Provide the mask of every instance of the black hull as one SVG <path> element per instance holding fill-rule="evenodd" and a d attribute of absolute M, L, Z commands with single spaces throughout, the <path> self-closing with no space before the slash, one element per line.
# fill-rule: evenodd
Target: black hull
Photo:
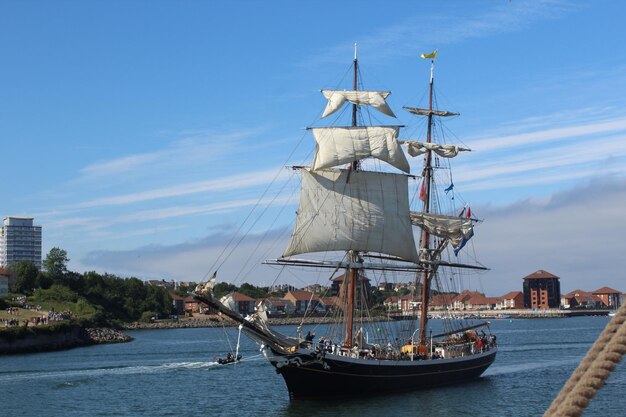
<path fill-rule="evenodd" d="M 422 361 L 364 360 L 351 359 L 334 355 L 318 356 L 313 352 L 309 354 L 295 354 L 288 357 L 276 357 L 270 360 L 285 380 L 291 399 L 320 399 L 376 395 L 386 393 L 409 391 L 465 382 L 478 378 L 494 361 L 497 350 L 493 349 L 484 353 L 454 359 L 426 360 Z"/>

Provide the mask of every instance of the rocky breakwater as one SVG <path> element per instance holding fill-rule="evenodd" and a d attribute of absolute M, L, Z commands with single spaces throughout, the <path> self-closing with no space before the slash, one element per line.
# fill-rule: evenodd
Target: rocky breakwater
<path fill-rule="evenodd" d="M 109 328 L 85 328 L 77 324 L 67 322 L 58 323 L 53 326 L 44 326 L 11 328 L 0 331 L 0 354 L 16 354 L 59 350 L 105 343 L 117 343 L 131 341 L 131 337 L 117 330 Z"/>
<path fill-rule="evenodd" d="M 95 344 L 122 343 L 131 341 L 133 338 L 118 330 L 110 328 L 84 328 L 87 337 L 91 344 Z"/>
<path fill-rule="evenodd" d="M 164 320 L 147 323 L 141 322 L 135 322 L 123 324 L 123 330 L 129 330 L 156 329 L 194 328 L 230 327 L 238 325 L 235 321 L 225 317 L 220 317 L 218 318 L 213 317 L 209 318 L 196 318 L 176 320 Z"/>

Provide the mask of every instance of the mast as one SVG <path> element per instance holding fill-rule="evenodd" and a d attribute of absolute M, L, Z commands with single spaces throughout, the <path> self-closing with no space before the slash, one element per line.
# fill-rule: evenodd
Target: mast
<path fill-rule="evenodd" d="M 358 69 L 357 48 L 357 44 L 355 42 L 354 46 L 354 50 L 353 71 L 354 71 L 353 76 L 353 91 L 357 91 L 358 87 L 357 83 Z M 352 126 L 355 127 L 357 126 L 357 105 L 355 102 L 352 106 Z M 359 163 L 354 160 L 353 165 Z M 352 167 L 356 170 L 356 165 Z"/>
<path fill-rule="evenodd" d="M 430 279 L 434 266 L 425 267 L 422 276 L 423 280 L 422 287 L 422 295 L 419 338 L 420 344 L 426 344 L 426 328 L 428 317 L 428 307 L 429 299 Z M 422 185 L 424 187 L 423 212 L 430 213 L 430 200 L 432 177 L 432 150 L 426 152 L 425 164 L 423 172 L 424 181 Z M 431 144 L 433 109 L 434 62 L 432 58 L 431 63 L 429 90 L 429 106 L 427 136 L 427 143 Z M 430 234 L 424 229 L 422 233 L 420 248 L 420 257 L 430 258 Z"/>
<path fill-rule="evenodd" d="M 353 344 L 353 328 L 355 304 L 355 291 L 357 276 L 356 269 L 350 267 L 347 272 L 345 277 L 347 281 L 347 296 L 346 329 L 346 340 L 345 345 L 347 348 L 351 348 Z M 353 78 L 353 87 L 354 91 L 357 91 L 358 85 L 358 69 L 357 46 L 355 42 L 354 47 L 354 56 L 353 65 L 354 69 Z M 352 127 L 357 127 L 357 104 L 353 104 L 352 111 Z M 355 264 L 358 260 L 358 252 L 354 251 L 350 251 L 349 254 L 350 262 Z M 354 160 L 351 165 L 352 170 L 355 171 L 359 168 L 359 160 Z"/>

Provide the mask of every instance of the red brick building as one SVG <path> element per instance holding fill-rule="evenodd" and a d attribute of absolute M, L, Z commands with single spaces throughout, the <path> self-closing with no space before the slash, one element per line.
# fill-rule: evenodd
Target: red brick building
<path fill-rule="evenodd" d="M 523 278 L 524 282 L 523 286 L 524 300 L 524 308 L 538 309 L 559 308 L 560 304 L 560 286 L 559 277 L 543 270 L 539 270 Z"/>

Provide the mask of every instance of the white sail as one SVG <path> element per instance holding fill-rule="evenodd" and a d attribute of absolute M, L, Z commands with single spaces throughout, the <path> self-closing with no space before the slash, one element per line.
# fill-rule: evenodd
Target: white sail
<path fill-rule="evenodd" d="M 448 239 L 454 248 L 459 247 L 464 240 L 468 240 L 473 235 L 473 223 L 471 219 L 467 218 L 442 215 L 438 214 L 417 212 L 411 212 L 410 217 L 413 225 L 418 226 L 432 235 L 439 237 Z"/>
<path fill-rule="evenodd" d="M 397 139 L 399 127 L 395 126 L 365 126 L 363 127 L 344 127 L 312 128 L 313 135 L 317 144 L 313 166 L 313 170 L 335 167 L 358 160 L 374 157 L 386 162 L 407 173 L 411 172 L 410 167 L 405 155 L 401 148 Z"/>
<path fill-rule="evenodd" d="M 415 157 L 425 153 L 429 150 L 434 151 L 438 155 L 442 157 L 451 158 L 457 156 L 459 152 L 464 151 L 471 151 L 471 149 L 457 146 L 453 145 L 445 145 L 433 143 L 427 143 L 416 141 L 402 141 L 401 143 L 406 145 L 407 151 L 411 156 Z"/>
<path fill-rule="evenodd" d="M 408 181 L 405 175 L 397 174 L 330 169 L 317 171 L 303 169 L 301 198 L 296 221 L 296 226 L 284 256 L 326 251 L 346 251 L 351 250 L 377 252 L 399 257 L 408 261 L 417 262 L 417 256 L 409 214 L 408 191 Z"/>
<path fill-rule="evenodd" d="M 346 101 L 359 105 L 369 105 L 381 112 L 392 117 L 396 117 L 392 110 L 385 101 L 390 92 L 386 91 L 342 90 L 322 90 L 323 94 L 328 101 L 327 105 L 322 116 L 325 117 L 332 114 L 341 108 Z"/>

